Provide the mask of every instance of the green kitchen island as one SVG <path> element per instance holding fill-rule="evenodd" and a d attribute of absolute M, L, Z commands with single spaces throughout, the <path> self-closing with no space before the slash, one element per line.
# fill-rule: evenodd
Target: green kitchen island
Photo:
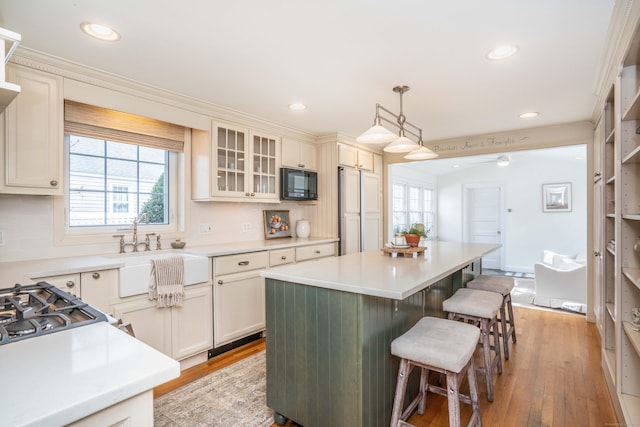
<path fill-rule="evenodd" d="M 380 251 L 371 251 L 283 266 L 265 270 L 266 306 L 267 406 L 274 410 L 274 421 L 281 426 L 288 418 L 305 427 L 344 426 L 372 427 L 389 425 L 399 361 L 390 354 L 391 341 L 401 335 L 425 315 L 443 317 L 442 302 L 480 272 L 481 257 L 499 248 L 498 244 L 446 242 L 429 241 L 425 254 L 415 258 L 393 257 Z"/>

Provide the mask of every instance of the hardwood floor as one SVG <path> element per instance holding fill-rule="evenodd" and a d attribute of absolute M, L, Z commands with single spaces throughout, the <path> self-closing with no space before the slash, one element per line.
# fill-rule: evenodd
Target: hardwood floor
<path fill-rule="evenodd" d="M 483 375 L 477 374 L 483 426 L 594 426 L 614 425 L 618 422 L 607 390 L 600 363 L 600 342 L 596 324 L 587 323 L 583 315 L 561 313 L 520 307 L 514 307 L 517 332 L 517 343 L 511 345 L 510 359 L 503 363 L 503 373 L 495 377 L 495 398 L 493 404 L 486 400 L 486 388 Z M 266 342 L 262 339 L 213 358 L 206 362 L 184 371 L 179 378 L 154 389 L 154 396 L 159 396 L 189 382 L 264 349 Z M 427 398 L 426 413 L 422 416 L 415 413 L 407 420 L 418 427 L 445 427 L 449 425 L 446 398 L 431 393 Z M 468 421 L 471 411 L 469 405 L 461 404 L 463 425 Z M 288 422 L 288 426 L 296 425 Z"/>

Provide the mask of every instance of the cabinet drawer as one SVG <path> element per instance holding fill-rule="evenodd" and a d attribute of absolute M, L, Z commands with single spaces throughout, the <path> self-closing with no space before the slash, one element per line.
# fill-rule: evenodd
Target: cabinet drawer
<path fill-rule="evenodd" d="M 261 252 L 254 252 L 235 255 L 223 256 L 214 258 L 214 276 L 266 268 L 268 264 L 268 254 L 265 250 Z"/>
<path fill-rule="evenodd" d="M 325 244 L 313 245 L 300 247 L 296 248 L 296 261 L 302 261 L 311 259 L 324 257 L 331 256 L 335 256 L 335 243 L 327 243 Z"/>
<path fill-rule="evenodd" d="M 81 285 L 80 273 L 75 274 L 47 277 L 32 279 L 36 282 L 44 281 L 62 290 L 78 297 L 82 299 L 80 283 Z"/>
<path fill-rule="evenodd" d="M 287 264 L 291 263 L 295 261 L 295 248 L 286 248 L 288 249 L 274 250 L 270 251 L 269 256 L 269 266 L 275 266 Z"/>

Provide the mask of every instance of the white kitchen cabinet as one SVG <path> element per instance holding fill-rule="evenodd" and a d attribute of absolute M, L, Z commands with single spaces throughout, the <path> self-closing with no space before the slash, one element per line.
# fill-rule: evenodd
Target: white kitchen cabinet
<path fill-rule="evenodd" d="M 101 270 L 48 277 L 32 278 L 35 281 L 43 281 L 51 284 L 54 286 L 80 298 L 89 305 L 105 313 L 111 314 L 109 304 L 109 293 L 111 288 L 117 288 L 118 284 L 118 269 L 109 269 L 107 270 Z"/>
<path fill-rule="evenodd" d="M 67 425 L 67 427 L 84 427 L 107 426 L 115 427 L 138 426 L 148 426 L 153 425 L 154 421 L 153 414 L 153 390 L 149 390 L 121 402 L 115 404 L 98 412 Z"/>
<path fill-rule="evenodd" d="M 197 132 L 192 142 L 192 199 L 198 200 L 269 202 L 279 203 L 278 182 L 278 173 L 280 165 L 280 142 L 279 137 L 241 127 L 213 122 L 210 139 L 204 132 Z"/>
<path fill-rule="evenodd" d="M 81 298 L 80 273 L 76 273 L 72 274 L 47 277 L 31 278 L 35 282 L 46 282 L 68 293 L 77 297 Z"/>
<path fill-rule="evenodd" d="M 162 309 L 157 307 L 155 301 L 151 301 L 145 298 L 135 298 L 131 301 L 119 304 L 113 306 L 112 313 L 115 318 L 131 324 L 135 337 L 146 344 L 171 357 L 172 356 L 171 339 L 171 308 Z"/>
<path fill-rule="evenodd" d="M 130 301 L 114 305 L 112 311 L 115 318 L 130 323 L 137 338 L 161 352 L 177 360 L 183 359 L 205 351 L 211 348 L 213 339 L 212 326 L 212 292 L 210 282 L 186 287 L 182 307 L 158 308 L 155 300 L 148 300 L 146 296 L 142 297 L 132 297 Z"/>
<path fill-rule="evenodd" d="M 288 264 L 295 262 L 295 248 L 285 248 L 287 249 L 271 250 L 269 253 L 269 265 L 270 267 Z"/>
<path fill-rule="evenodd" d="M 208 284 L 205 286 L 190 286 L 186 288 L 185 296 L 181 307 L 175 307 L 171 309 L 171 331 L 172 357 L 177 360 L 183 359 L 209 349 L 213 347 L 212 300 L 212 287 Z"/>
<path fill-rule="evenodd" d="M 337 252 L 337 246 L 335 242 L 330 242 L 332 243 L 327 243 L 312 245 L 296 247 L 296 262 L 300 262 L 315 259 L 331 256 L 336 256 Z"/>
<path fill-rule="evenodd" d="M 264 281 L 259 272 L 268 266 L 268 255 L 266 251 L 257 252 L 224 256 L 213 258 L 214 340 L 214 347 L 218 347 L 261 331 L 265 329 L 265 296 Z"/>
<path fill-rule="evenodd" d="M 364 170 L 373 171 L 374 169 L 374 153 L 345 144 L 339 143 L 338 146 L 338 161 L 339 165 L 351 167 Z"/>
<path fill-rule="evenodd" d="M 317 170 L 317 159 L 316 148 L 314 144 L 308 143 L 286 138 L 282 138 L 282 159 L 281 164 L 286 167 L 299 168 L 307 170 Z"/>
<path fill-rule="evenodd" d="M 7 64 L 7 79 L 21 86 L 21 92 L 4 112 L 2 135 L 4 142 L 4 159 L 0 168 L 4 169 L 0 175 L 0 193 L 44 195 L 62 195 L 64 190 L 63 181 L 63 125 L 62 77 L 14 64 Z"/>

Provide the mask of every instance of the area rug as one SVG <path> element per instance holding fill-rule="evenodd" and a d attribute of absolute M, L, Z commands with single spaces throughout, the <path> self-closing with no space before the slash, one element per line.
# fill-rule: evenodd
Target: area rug
<path fill-rule="evenodd" d="M 161 427 L 248 427 L 267 427 L 273 425 L 273 411 L 266 406 L 266 364 L 265 351 L 258 353 L 183 386 L 154 400 L 154 427 Z"/>

